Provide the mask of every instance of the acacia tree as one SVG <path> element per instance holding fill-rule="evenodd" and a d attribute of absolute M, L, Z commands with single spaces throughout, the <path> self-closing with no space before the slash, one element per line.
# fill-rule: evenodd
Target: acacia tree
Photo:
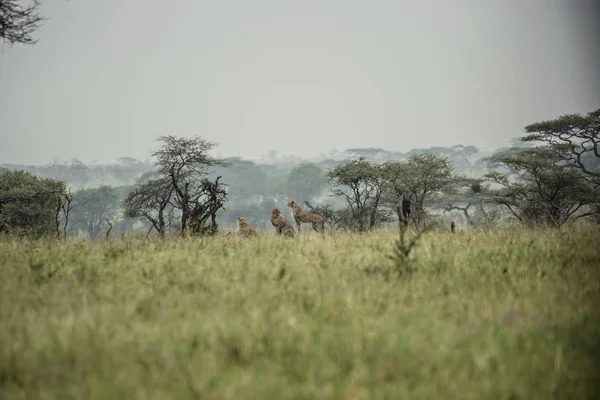
<path fill-rule="evenodd" d="M 358 157 L 360 158 L 344 162 L 328 171 L 326 175 L 328 182 L 331 187 L 333 195 L 342 197 L 348 205 L 352 219 L 359 231 L 364 232 L 367 228 L 372 229 L 379 222 L 386 219 L 386 216 L 381 212 L 380 208 L 382 200 L 383 186 L 383 180 L 380 166 L 367 160 L 363 157 Z"/>
<path fill-rule="evenodd" d="M 457 171 L 464 171 L 469 173 L 469 174 L 473 173 L 473 157 L 480 151 L 477 147 L 470 145 L 467 146 L 463 145 L 456 145 L 449 148 L 448 156 L 454 169 Z"/>
<path fill-rule="evenodd" d="M 448 157 L 430 152 L 420 152 L 411 154 L 407 161 L 394 161 L 383 163 L 382 168 L 384 178 L 385 196 L 386 203 L 395 210 L 400 222 L 406 225 L 409 218 L 415 225 L 420 226 L 425 222 L 426 216 L 425 207 L 429 204 L 435 202 L 444 194 L 453 190 L 458 186 L 466 184 L 468 179 L 455 174 Z M 407 215 L 406 210 L 410 210 L 410 215 Z"/>
<path fill-rule="evenodd" d="M 560 165 L 576 169 L 582 172 L 594 187 L 600 187 L 600 108 L 585 115 L 577 114 L 567 114 L 554 119 L 527 125 L 524 130 L 529 134 L 519 139 L 524 142 L 541 143 L 545 144 L 546 150 L 552 152 L 556 157 Z"/>
<path fill-rule="evenodd" d="M 486 189 L 488 200 L 493 203 L 503 206 L 518 220 L 526 224 L 545 224 L 557 227 L 570 220 L 589 216 L 595 214 L 594 205 L 599 204 L 600 190 L 592 186 L 587 179 L 586 175 L 581 169 L 567 168 L 561 165 L 562 157 L 551 149 L 547 148 L 522 149 L 518 154 L 505 156 L 500 161 L 512 170 L 519 171 L 518 175 L 493 171 L 485 175 L 488 182 L 500 187 L 496 190 Z"/>
<path fill-rule="evenodd" d="M 32 0 L 26 5 L 22 5 L 23 1 L 19 0 L 0 0 L 0 40 L 6 42 L 10 45 L 17 43 L 26 44 L 35 44 L 38 40 L 34 40 L 32 36 L 33 32 L 39 28 L 44 20 L 44 18 L 40 16 L 39 12 L 40 0 Z"/>
<path fill-rule="evenodd" d="M 468 226 L 484 226 L 491 229 L 500 219 L 502 215 L 501 211 L 497 204 L 490 203 L 487 194 L 486 189 L 482 184 L 483 179 L 473 179 L 467 179 L 463 180 L 464 185 L 459 185 L 453 190 L 443 196 L 440 203 L 443 207 L 443 215 L 455 211 L 461 212 Z"/>
<path fill-rule="evenodd" d="M 394 209 L 398 219 L 398 222 L 408 226 L 411 207 L 407 186 L 403 180 L 409 173 L 409 169 L 406 162 L 396 161 L 388 161 L 382 164 L 381 169 L 383 178 L 384 194 L 384 201 L 390 208 Z"/>

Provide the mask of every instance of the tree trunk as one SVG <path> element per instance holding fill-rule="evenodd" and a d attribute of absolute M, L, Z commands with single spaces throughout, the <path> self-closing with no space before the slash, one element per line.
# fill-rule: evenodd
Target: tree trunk
<path fill-rule="evenodd" d="M 410 205 L 411 207 L 410 201 L 402 195 L 399 200 L 396 208 L 396 212 L 398 217 L 399 223 L 404 225 L 405 227 L 408 226 L 408 218 L 410 214 Z"/>

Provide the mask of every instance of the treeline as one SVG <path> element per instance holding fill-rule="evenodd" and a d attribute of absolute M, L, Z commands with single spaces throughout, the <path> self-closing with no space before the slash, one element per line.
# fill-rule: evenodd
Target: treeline
<path fill-rule="evenodd" d="M 267 175 L 268 187 L 279 187 L 293 168 L 300 165 L 311 164 L 325 171 L 345 160 L 361 157 L 373 162 L 382 162 L 390 160 L 400 161 L 405 160 L 413 154 L 425 151 L 447 156 L 457 172 L 472 174 L 485 169 L 484 159 L 485 153 L 480 153 L 476 146 L 457 145 L 449 147 L 442 147 L 438 146 L 425 149 L 414 149 L 406 153 L 389 151 L 379 148 L 362 148 L 348 149 L 342 152 L 334 151 L 315 160 L 304 160 L 295 156 L 287 156 L 274 151 L 268 153 L 260 163 L 235 157 L 226 159 L 232 164 L 227 173 L 232 179 L 239 181 L 243 180 L 246 167 L 257 170 Z M 62 180 L 75 190 L 104 186 L 131 186 L 145 173 L 152 171 L 155 167 L 151 160 L 139 160 L 132 157 L 121 157 L 111 164 L 86 164 L 76 158 L 64 162 L 56 161 L 43 165 L 1 164 L 0 168 L 11 170 L 22 170 L 44 178 L 50 178 Z"/>
<path fill-rule="evenodd" d="M 141 161 L 131 157 L 121 157 L 116 160 L 116 164 L 102 165 L 96 164 L 88 165 L 76 158 L 74 158 L 66 162 L 54 161 L 46 165 L 28 165 L 4 164 L 0 166 L 2 168 L 10 170 L 22 170 L 43 178 L 49 178 L 61 180 L 76 190 L 93 187 L 97 187 L 105 185 L 112 186 L 125 186 L 134 184 L 137 179 L 144 173 L 151 171 L 153 168 L 152 164 L 145 161 Z"/>
<path fill-rule="evenodd" d="M 236 158 L 222 159 L 210 155 L 216 145 L 201 138 L 159 137 L 157 149 L 146 162 L 124 156 L 115 165 L 86 165 L 75 158 L 68 163 L 54 163 L 44 166 L 26 166 L 4 165 L 0 174 L 0 232 L 35 237 L 46 235 L 69 236 L 86 235 L 93 238 L 110 233 L 137 231 L 162 235 L 173 232 L 184 235 L 211 235 L 233 227 L 238 216 L 244 216 L 259 230 L 271 229 L 269 216 L 273 208 L 287 209 L 287 201 L 293 199 L 306 208 L 327 218 L 329 228 L 365 231 L 400 224 L 419 227 L 448 223 L 452 220 L 471 226 L 495 227 L 507 223 L 559 225 L 575 220 L 600 221 L 600 109 L 586 115 L 570 114 L 524 127 L 526 135 L 514 140 L 511 147 L 500 149 L 493 154 L 483 154 L 474 146 L 435 147 L 402 153 L 389 152 L 379 148 L 353 149 L 327 155 L 318 160 L 300 162 L 295 158 L 287 158 L 273 152 L 261 163 Z"/>

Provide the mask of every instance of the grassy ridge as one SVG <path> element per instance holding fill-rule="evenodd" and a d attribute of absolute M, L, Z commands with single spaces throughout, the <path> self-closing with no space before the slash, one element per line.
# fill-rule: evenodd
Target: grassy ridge
<path fill-rule="evenodd" d="M 64 244 L 0 240 L 0 398 L 15 399 L 115 399 L 119 398 L 236 399 L 444 399 L 512 399 L 599 398 L 600 308 L 600 229 L 572 229 L 566 230 L 510 230 L 495 232 L 432 233 L 424 236 L 413 254 L 414 275 L 403 280 L 388 272 L 395 234 L 304 236 L 292 240 L 266 235 L 250 241 L 237 238 L 142 240 L 137 238 Z"/>

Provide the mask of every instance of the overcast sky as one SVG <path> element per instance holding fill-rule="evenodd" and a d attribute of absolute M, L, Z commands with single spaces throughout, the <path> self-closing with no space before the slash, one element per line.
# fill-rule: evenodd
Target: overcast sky
<path fill-rule="evenodd" d="M 50 19 L 34 34 L 40 41 L 34 46 L 5 46 L 0 58 L 0 163 L 40 163 L 77 157 L 85 162 L 111 160 L 124 155 L 146 160 L 160 134 L 199 135 L 219 143 L 217 155 L 257 158 L 274 149 L 290 154 L 308 157 L 353 147 L 382 147 L 395 152 L 437 145 L 474 144 L 484 151 L 509 144 L 509 139 L 522 134 L 524 125 L 570 112 L 587 112 L 600 107 L 598 27 L 592 0 L 440 0 L 436 1 L 368 0 L 235 0 L 202 1 L 198 0 L 45 0 L 41 12 Z"/>

